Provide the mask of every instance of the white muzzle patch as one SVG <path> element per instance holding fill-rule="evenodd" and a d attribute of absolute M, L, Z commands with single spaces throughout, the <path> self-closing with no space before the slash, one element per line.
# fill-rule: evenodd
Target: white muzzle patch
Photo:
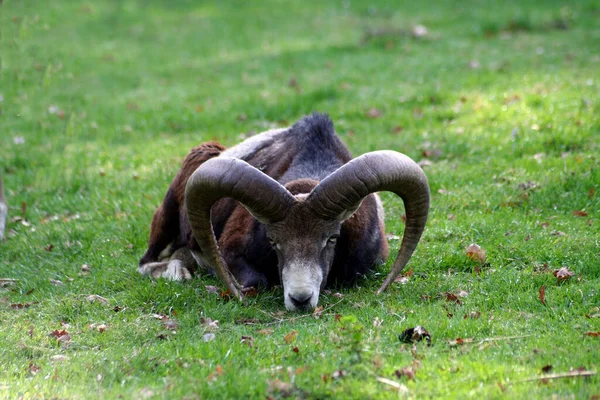
<path fill-rule="evenodd" d="M 298 310 L 312 309 L 317 305 L 320 292 L 320 287 L 322 280 L 322 273 L 319 266 L 312 266 L 304 264 L 291 264 L 282 270 L 282 280 L 284 291 L 284 302 L 287 309 L 291 311 Z"/>

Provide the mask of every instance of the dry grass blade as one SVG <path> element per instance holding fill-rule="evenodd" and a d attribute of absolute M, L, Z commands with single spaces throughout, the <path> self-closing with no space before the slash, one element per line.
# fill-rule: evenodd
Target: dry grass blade
<path fill-rule="evenodd" d="M 593 376 L 598 372 L 594 371 L 586 371 L 588 370 L 581 371 L 575 370 L 577 371 L 572 371 L 565 373 L 550 374 L 537 377 L 530 378 L 514 382 L 515 383 L 522 383 L 536 381 L 541 381 L 559 379 L 581 377 L 586 377 Z"/>

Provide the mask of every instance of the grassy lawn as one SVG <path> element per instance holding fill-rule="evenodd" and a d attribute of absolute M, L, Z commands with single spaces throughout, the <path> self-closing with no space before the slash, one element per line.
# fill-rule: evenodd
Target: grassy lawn
<path fill-rule="evenodd" d="M 483 0 L 415 2 L 379 1 L 244 1 L 128 0 L 52 1 L 4 0 L 0 6 L 0 168 L 9 201 L 8 236 L 0 245 L 0 398 L 355 398 L 599 398 L 600 389 L 600 287 L 600 4 L 596 1 Z M 341 137 L 355 155 L 378 149 L 395 149 L 421 162 L 431 184 L 432 206 L 427 229 L 410 264 L 410 274 L 379 297 L 374 294 L 391 263 L 353 287 L 335 288 L 321 297 L 321 315 L 285 312 L 281 288 L 265 291 L 241 304 L 214 293 L 210 286 L 222 286 L 209 275 L 182 284 L 144 278 L 136 272 L 137 261 L 145 251 L 151 218 L 188 149 L 213 138 L 229 146 L 256 132 L 289 124 L 311 111 L 329 112 Z M 401 201 L 384 193 L 386 223 L 394 255 L 403 230 Z M 401 343 L 397 335 L 419 324 L 429 331 L 433 345 Z M 483 262 L 467 257 L 466 247 L 475 242 L 487 253 Z M 592 376 L 541 378 L 585 370 Z M 574 275 L 563 280 L 553 274 L 563 266 Z M 422 37 L 414 27 L 420 23 L 428 30 Z"/>

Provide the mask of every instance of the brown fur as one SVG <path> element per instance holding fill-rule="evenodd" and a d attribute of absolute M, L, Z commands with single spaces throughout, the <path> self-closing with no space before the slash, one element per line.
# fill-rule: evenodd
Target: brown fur
<path fill-rule="evenodd" d="M 191 237 L 191 231 L 185 213 L 184 204 L 185 188 L 188 179 L 199 166 L 208 159 L 218 156 L 225 148 L 217 142 L 206 142 L 192 149 L 185 158 L 180 169 L 167 192 L 163 201 L 155 213 L 152 220 L 148 248 L 145 254 L 140 261 L 140 265 L 157 260 L 159 255 L 169 244 L 174 243 L 174 251 L 178 248 L 189 244 Z"/>

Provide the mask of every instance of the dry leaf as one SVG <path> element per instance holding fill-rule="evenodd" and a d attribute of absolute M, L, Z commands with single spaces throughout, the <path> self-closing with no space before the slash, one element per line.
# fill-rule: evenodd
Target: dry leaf
<path fill-rule="evenodd" d="M 322 306 L 317 306 L 314 310 L 312 314 L 313 316 L 318 317 L 320 316 L 324 309 L 324 307 Z"/>
<path fill-rule="evenodd" d="M 219 294 L 219 289 L 215 286 L 210 285 L 206 285 L 205 288 L 206 289 L 208 293 Z"/>
<path fill-rule="evenodd" d="M 567 280 L 572 276 L 574 276 L 574 272 L 570 271 L 567 267 L 563 267 L 553 272 L 553 275 L 557 278 L 558 282 L 563 282 Z"/>
<path fill-rule="evenodd" d="M 70 358 L 64 355 L 54 355 L 50 357 L 51 362 L 52 361 L 55 361 L 60 362 L 65 361 L 69 359 Z"/>
<path fill-rule="evenodd" d="M 59 280 L 49 279 L 50 283 L 57 286 L 62 285 L 63 285 L 63 282 Z"/>
<path fill-rule="evenodd" d="M 378 118 L 382 116 L 382 112 L 378 109 L 376 108 L 372 108 L 367 112 L 367 116 L 370 118 L 374 118 L 372 119 Z"/>
<path fill-rule="evenodd" d="M 543 373 L 547 373 L 551 372 L 551 371 L 553 367 L 552 365 L 546 365 L 541 368 L 541 369 Z"/>
<path fill-rule="evenodd" d="M 413 380 L 415 375 L 415 371 L 412 367 L 408 366 L 410 367 L 405 367 L 395 371 L 394 374 L 395 372 L 396 377 L 400 378 L 402 377 L 406 377 L 410 380 Z"/>
<path fill-rule="evenodd" d="M 593 187 L 592 186 L 588 192 L 588 196 L 590 199 L 594 197 L 595 193 L 595 188 Z"/>
<path fill-rule="evenodd" d="M 297 332 L 294 330 L 285 335 L 284 340 L 286 344 L 290 344 L 296 340 Z"/>
<path fill-rule="evenodd" d="M 269 328 L 264 328 L 266 329 L 261 329 L 256 331 L 257 334 L 266 335 L 271 335 L 273 333 L 273 329 Z"/>
<path fill-rule="evenodd" d="M 32 375 L 36 375 L 41 369 L 42 368 L 32 363 L 30 363 L 29 366 L 29 371 Z"/>
<path fill-rule="evenodd" d="M 203 341 L 205 342 L 209 342 L 215 339 L 216 337 L 217 336 L 213 333 L 208 333 L 204 335 L 203 336 Z"/>
<path fill-rule="evenodd" d="M 477 311 L 473 311 L 468 314 L 466 314 L 464 315 L 464 319 L 470 318 L 473 319 L 479 319 L 481 316 L 481 312 Z"/>
<path fill-rule="evenodd" d="M 445 300 L 449 302 L 453 302 L 459 305 L 463 304 L 462 303 L 459 297 L 456 295 L 450 292 L 445 292 L 441 294 L 445 299 Z"/>
<path fill-rule="evenodd" d="M 292 348 L 293 349 L 291 350 L 297 354 L 299 354 L 299 348 L 296 346 Z"/>
<path fill-rule="evenodd" d="M 250 336 L 242 336 L 240 342 L 240 343 L 244 343 L 248 345 L 249 347 L 253 347 L 253 344 L 254 338 Z"/>
<path fill-rule="evenodd" d="M 474 243 L 466 247 L 466 255 L 470 258 L 476 261 L 483 263 L 486 259 L 486 255 L 485 250 L 478 245 Z"/>
<path fill-rule="evenodd" d="M 474 338 L 456 338 L 458 339 L 450 340 L 448 342 L 450 346 L 456 346 L 474 342 Z"/>
<path fill-rule="evenodd" d="M 416 38 L 422 38 L 428 35 L 428 31 L 426 27 L 423 25 L 415 25 L 412 30 L 412 35 Z"/>
<path fill-rule="evenodd" d="M 95 302 L 99 302 L 103 304 L 108 304 L 109 300 L 101 296 L 92 294 L 93 295 L 90 295 L 86 296 L 86 300 L 92 303 Z"/>
<path fill-rule="evenodd" d="M 575 210 L 577 211 L 573 211 L 573 215 L 580 217 L 586 217 L 588 216 L 588 212 L 579 210 Z"/>
<path fill-rule="evenodd" d="M 545 285 L 542 285 L 539 290 L 539 298 L 542 304 L 545 305 L 546 305 L 545 298 Z"/>
<path fill-rule="evenodd" d="M 211 320 L 213 319 L 206 317 L 208 318 L 201 317 L 200 320 L 200 324 L 204 326 L 207 331 L 214 331 L 218 329 L 219 327 L 219 321 L 217 320 Z"/>
<path fill-rule="evenodd" d="M 293 393 L 293 385 L 290 383 L 281 381 L 277 379 L 278 380 L 273 380 L 267 381 L 268 385 L 268 393 L 279 393 L 283 397 L 291 397 Z"/>
<path fill-rule="evenodd" d="M 599 332 L 595 332 L 590 331 L 586 332 L 585 331 L 584 335 L 592 337 L 600 337 L 600 330 Z"/>
<path fill-rule="evenodd" d="M 83 264 L 81 267 L 80 271 L 83 273 L 89 273 L 91 272 L 91 268 L 86 264 Z"/>

